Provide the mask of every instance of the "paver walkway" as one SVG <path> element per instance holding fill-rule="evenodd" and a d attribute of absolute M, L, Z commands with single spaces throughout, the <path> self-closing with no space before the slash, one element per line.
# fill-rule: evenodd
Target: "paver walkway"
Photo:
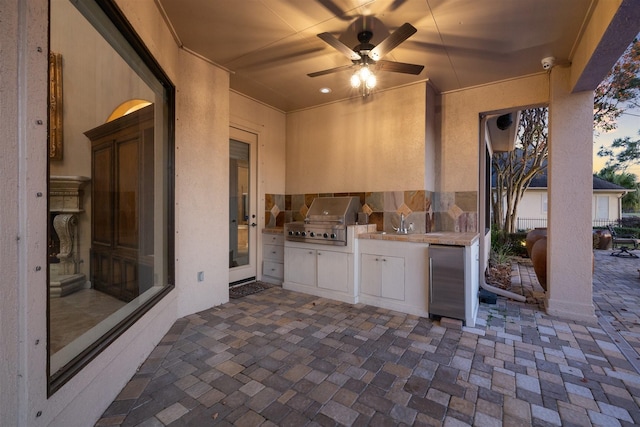
<path fill-rule="evenodd" d="M 640 424 L 640 375 L 636 367 L 640 345 L 640 285 L 638 260 L 610 257 L 608 251 L 597 251 L 594 279 L 594 301 L 600 324 L 573 323 L 546 315 L 538 304 L 519 303 L 499 297 L 496 305 L 481 304 L 476 328 L 456 328 L 456 322 L 441 322 L 363 305 L 352 305 L 284 290 L 275 287 L 178 320 L 96 425 L 147 426 L 304 426 L 367 425 L 522 426 L 627 426 Z M 527 267 L 521 268 L 522 286 L 536 286 Z"/>

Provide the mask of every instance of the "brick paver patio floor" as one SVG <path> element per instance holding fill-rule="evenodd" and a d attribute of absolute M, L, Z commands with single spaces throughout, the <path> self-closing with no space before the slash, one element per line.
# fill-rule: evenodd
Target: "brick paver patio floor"
<path fill-rule="evenodd" d="M 583 324 L 548 316 L 535 300 L 542 293 L 530 267 L 519 265 L 517 285 L 534 298 L 525 304 L 499 297 L 496 305 L 481 304 L 476 328 L 458 327 L 456 322 L 441 322 L 363 305 L 351 305 L 273 287 L 269 289 L 178 320 L 98 422 L 97 426 L 306 426 L 395 426 L 400 425 L 471 426 L 628 426 L 640 424 L 640 290 L 639 259 L 610 257 L 608 251 L 596 251 L 593 298 L 599 323 Z"/>

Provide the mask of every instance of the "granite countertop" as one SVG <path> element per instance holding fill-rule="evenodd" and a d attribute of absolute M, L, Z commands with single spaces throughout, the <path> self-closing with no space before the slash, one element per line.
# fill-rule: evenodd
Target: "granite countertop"
<path fill-rule="evenodd" d="M 356 237 L 360 239 L 364 239 L 381 240 L 405 242 L 467 246 L 477 241 L 479 237 L 479 233 L 467 232 L 462 233 L 456 232 L 435 232 L 423 234 L 399 234 L 391 232 L 390 233 L 375 231 L 375 225 L 371 224 L 367 225 L 355 225 L 355 231 Z M 284 227 L 262 228 L 262 233 L 271 234 L 284 234 Z"/>
<path fill-rule="evenodd" d="M 468 246 L 477 241 L 479 237 L 479 233 L 469 232 L 460 233 L 458 232 L 434 232 L 423 234 L 403 234 L 380 232 L 362 233 L 357 235 L 358 239 L 386 240 L 391 241 L 395 241 L 415 243 L 424 243 L 449 245 Z"/>
<path fill-rule="evenodd" d="M 363 233 L 370 233 L 376 231 L 376 225 L 374 224 L 361 225 L 355 224 L 357 225 L 351 225 L 348 227 L 353 227 L 356 235 Z M 270 227 L 268 228 L 263 228 L 261 233 L 274 234 L 284 234 L 284 227 Z"/>

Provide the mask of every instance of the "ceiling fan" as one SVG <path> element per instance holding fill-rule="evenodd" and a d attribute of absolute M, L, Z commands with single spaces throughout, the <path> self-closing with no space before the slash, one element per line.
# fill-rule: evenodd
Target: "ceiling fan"
<path fill-rule="evenodd" d="M 358 33 L 357 38 L 360 43 L 352 49 L 347 46 L 331 34 L 327 32 L 316 35 L 321 39 L 351 60 L 353 64 L 333 68 L 308 74 L 309 77 L 315 77 L 338 72 L 350 69 L 355 66 L 366 67 L 374 67 L 378 70 L 419 75 L 425 66 L 386 60 L 381 59 L 392 50 L 418 31 L 411 24 L 405 23 L 376 46 L 370 43 L 373 36 L 373 32 L 369 30 L 363 30 Z"/>

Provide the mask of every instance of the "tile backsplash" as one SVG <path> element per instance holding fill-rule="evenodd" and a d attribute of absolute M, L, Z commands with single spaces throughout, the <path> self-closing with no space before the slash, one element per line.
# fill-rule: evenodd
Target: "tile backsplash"
<path fill-rule="evenodd" d="M 399 226 L 401 214 L 405 214 L 405 223 L 408 227 L 411 223 L 415 233 L 422 233 L 436 231 L 476 232 L 478 220 L 477 203 L 477 192 L 473 191 L 459 192 L 445 192 L 439 193 L 423 190 L 407 190 L 401 191 L 367 192 L 288 194 L 265 194 L 265 228 L 283 227 L 286 222 L 303 221 L 309 207 L 316 197 L 329 197 L 352 196 L 359 197 L 363 212 L 368 214 L 369 224 L 376 224 L 378 231 L 384 231 L 391 232 Z"/>

